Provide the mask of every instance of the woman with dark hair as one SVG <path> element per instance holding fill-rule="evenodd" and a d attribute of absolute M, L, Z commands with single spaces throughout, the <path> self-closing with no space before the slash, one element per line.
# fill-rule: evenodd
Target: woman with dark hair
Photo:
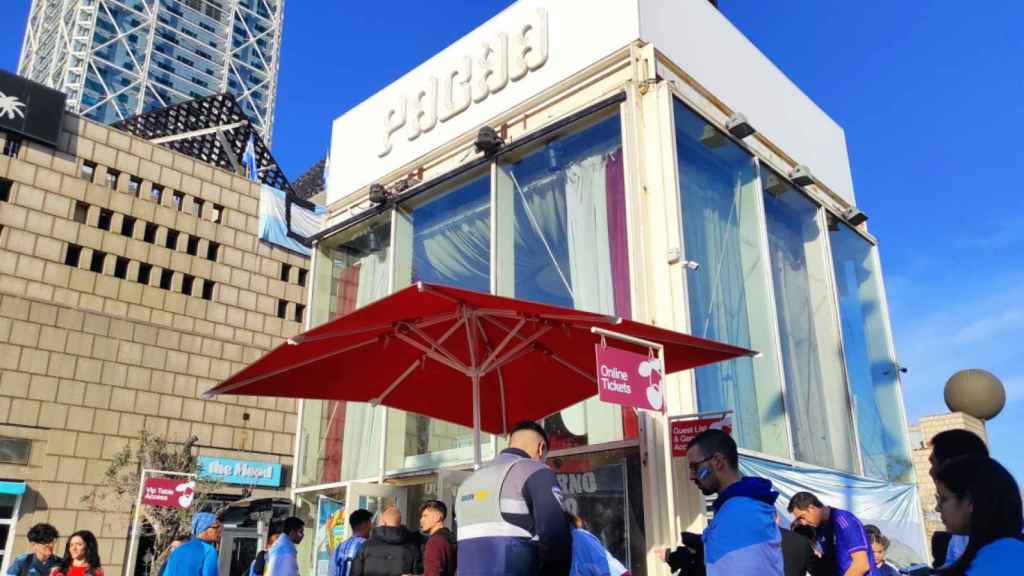
<path fill-rule="evenodd" d="M 1024 541 L 1021 536 L 1024 525 L 1024 513 L 1019 488 L 1012 476 L 1002 465 L 988 457 L 970 456 L 949 461 L 936 472 L 937 504 L 936 510 L 940 513 L 947 530 L 954 534 L 964 534 L 969 536 L 967 547 L 962 556 L 949 566 L 940 570 L 938 574 L 949 575 L 983 576 L 1006 574 L 1009 567 L 1019 564 L 1024 556 Z"/>
<path fill-rule="evenodd" d="M 68 538 L 63 559 L 59 567 L 55 568 L 51 576 L 103 576 L 99 554 L 97 540 L 93 533 L 87 530 L 82 530 L 74 533 Z"/>

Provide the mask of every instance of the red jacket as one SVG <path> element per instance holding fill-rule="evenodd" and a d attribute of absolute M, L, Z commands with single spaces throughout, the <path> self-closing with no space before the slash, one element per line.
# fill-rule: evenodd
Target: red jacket
<path fill-rule="evenodd" d="M 456 572 L 456 540 L 451 531 L 446 528 L 442 529 L 430 536 L 424 547 L 423 560 L 424 576 L 454 576 Z"/>

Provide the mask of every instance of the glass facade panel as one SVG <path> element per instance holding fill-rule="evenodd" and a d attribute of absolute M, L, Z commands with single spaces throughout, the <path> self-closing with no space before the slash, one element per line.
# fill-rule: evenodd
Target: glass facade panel
<path fill-rule="evenodd" d="M 491 190 L 489 173 L 472 175 L 440 190 L 426 193 L 421 201 L 411 202 L 410 209 L 397 216 L 396 251 L 399 255 L 396 264 L 396 290 L 418 281 L 449 285 L 482 292 L 490 292 L 490 206 Z M 473 429 L 414 414 L 392 409 L 389 416 L 388 469 L 412 469 L 472 461 Z M 486 445 L 490 443 L 490 435 L 483 433 L 481 442 Z"/>
<path fill-rule="evenodd" d="M 782 360 L 786 382 L 786 405 L 793 437 L 794 458 L 801 461 L 850 472 L 858 470 L 845 376 L 841 362 L 839 332 L 834 310 L 834 302 L 829 286 L 824 234 L 819 222 L 817 205 L 774 173 L 764 168 L 762 175 L 769 250 Z"/>
<path fill-rule="evenodd" d="M 367 404 L 312 400 L 305 400 L 303 406 L 300 457 L 297 471 L 300 487 L 340 481 L 373 477 L 379 472 L 380 439 L 383 422 L 383 408 L 373 408 Z M 314 253 L 317 259 L 316 268 L 314 306 L 311 311 L 313 327 L 388 295 L 390 283 L 390 224 L 387 218 L 372 221 L 368 226 L 344 232 L 324 242 Z"/>
<path fill-rule="evenodd" d="M 674 114 L 682 214 L 682 231 L 685 259 L 701 266 L 696 270 L 685 269 L 691 331 L 693 335 L 755 350 L 763 355 L 759 358 L 745 357 L 695 369 L 699 410 L 703 412 L 732 410 L 734 414 L 734 434 L 740 447 L 780 456 L 789 456 L 785 411 L 766 273 L 755 162 L 753 158 L 713 126 L 677 101 Z"/>
<path fill-rule="evenodd" d="M 858 435 L 865 476 L 907 482 L 912 481 L 913 467 L 910 458 L 898 376 L 898 366 L 891 353 L 888 336 L 890 329 L 884 297 L 877 248 L 844 224 L 837 223 L 830 228 L 830 240 L 843 337 L 843 346 L 858 427 Z"/>
<path fill-rule="evenodd" d="M 585 522 L 585 528 L 599 539 L 609 552 L 634 574 L 646 574 L 645 560 L 647 551 L 644 524 L 644 501 L 642 484 L 640 452 L 638 448 L 550 458 L 547 462 L 556 475 L 563 495 L 565 509 L 575 514 Z"/>
<path fill-rule="evenodd" d="M 497 200 L 496 283 L 500 294 L 572 308 L 630 317 L 629 253 L 627 240 L 625 188 L 620 117 L 614 114 L 585 128 L 555 139 L 517 159 L 498 166 Z M 636 414 L 592 398 L 545 420 L 545 426 L 551 438 L 552 449 L 622 440 L 636 436 Z"/>

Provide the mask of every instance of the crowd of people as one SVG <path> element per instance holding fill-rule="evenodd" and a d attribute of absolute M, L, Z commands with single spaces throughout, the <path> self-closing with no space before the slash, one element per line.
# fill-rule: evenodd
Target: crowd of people
<path fill-rule="evenodd" d="M 966 430 L 951 430 L 932 438 L 931 473 L 937 488 L 937 509 L 947 530 L 932 538 L 934 565 L 898 570 L 886 561 L 891 541 L 875 526 L 865 525 L 850 511 L 826 504 L 809 491 L 793 494 L 785 505 L 788 517 L 780 513 L 780 496 L 769 480 L 741 475 L 736 441 L 720 430 L 706 430 L 690 443 L 687 454 L 691 481 L 707 496 L 715 495 L 712 518 L 702 534 L 683 533 L 679 546 L 657 552 L 671 570 L 684 576 L 892 576 L 898 574 L 957 576 L 1005 575 L 1020 572 L 1019 559 L 1024 557 L 1024 523 L 1020 490 L 1012 475 L 989 455 L 983 440 Z M 419 508 L 419 530 L 406 529 L 398 507 L 385 508 L 376 516 L 362 508 L 347 515 L 351 536 L 335 548 L 329 562 L 329 576 L 400 576 L 419 574 L 431 576 L 629 576 L 629 571 L 586 528 L 584 520 L 564 510 L 560 487 L 552 470 L 544 464 L 549 440 L 543 428 L 532 421 L 515 426 L 505 450 L 462 482 L 455 500 L 458 537 L 446 527 L 449 511 L 445 502 L 430 499 Z M 104 576 L 96 538 L 90 531 L 77 531 L 67 539 L 63 558 L 53 554 L 58 530 L 46 523 L 33 526 L 27 535 L 33 550 L 12 561 L 7 576 Z M 160 576 L 218 576 L 218 544 L 223 526 L 215 515 L 203 511 L 192 516 L 190 537 L 176 539 Z M 299 576 L 297 545 L 304 539 L 304 521 L 291 517 L 272 525 L 266 547 L 252 563 L 248 576 Z"/>

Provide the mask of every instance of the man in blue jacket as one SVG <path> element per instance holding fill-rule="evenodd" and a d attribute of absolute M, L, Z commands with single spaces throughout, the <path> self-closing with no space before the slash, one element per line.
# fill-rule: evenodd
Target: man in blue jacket
<path fill-rule="evenodd" d="M 296 546 L 304 539 L 304 520 L 293 516 L 285 519 L 282 524 L 282 534 L 273 545 L 268 555 L 264 576 L 298 576 L 297 550 Z"/>
<path fill-rule="evenodd" d="M 548 442 L 547 436 L 542 427 L 532 421 L 525 421 L 514 427 L 508 442 L 508 448 L 462 483 L 456 499 L 456 516 L 458 523 L 457 565 L 460 576 L 565 576 L 570 571 L 572 540 L 562 506 L 562 495 L 554 473 L 544 463 Z"/>
<path fill-rule="evenodd" d="M 45 523 L 40 523 L 33 526 L 29 531 L 27 536 L 32 548 L 31 552 L 17 557 L 9 566 L 7 572 L 8 576 L 48 576 L 53 569 L 59 567 L 61 563 L 61 558 L 53 554 L 55 542 L 59 536 L 57 531 L 52 525 Z"/>
<path fill-rule="evenodd" d="M 213 514 L 202 512 L 194 514 L 192 522 L 192 538 L 187 542 L 175 548 L 169 557 L 164 572 L 164 576 L 218 576 L 218 553 L 215 547 L 219 542 L 222 528 L 222 524 Z"/>
<path fill-rule="evenodd" d="M 701 433 L 690 443 L 687 453 L 691 481 L 695 483 L 704 495 L 719 494 L 712 507 L 715 514 L 701 536 L 703 552 L 703 566 L 708 576 L 783 576 L 784 572 L 780 532 L 777 525 L 774 504 L 779 494 L 772 490 L 771 482 L 762 478 L 742 476 L 738 469 L 738 448 L 730 435 L 720 430 L 711 429 Z M 677 549 L 677 553 L 667 554 L 665 558 L 675 570 L 674 562 L 680 555 Z M 699 558 L 695 563 L 693 571 L 699 573 L 701 568 Z"/>

